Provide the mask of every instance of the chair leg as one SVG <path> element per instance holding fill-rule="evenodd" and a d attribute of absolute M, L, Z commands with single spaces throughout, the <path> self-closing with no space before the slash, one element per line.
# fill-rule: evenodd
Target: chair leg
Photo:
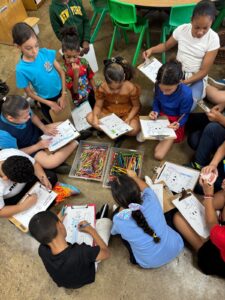
<path fill-rule="evenodd" d="M 127 38 L 126 30 L 122 29 L 123 34 L 126 46 L 127 45 L 129 44 L 128 36 Z"/>
<path fill-rule="evenodd" d="M 108 56 L 108 58 L 110 58 L 112 54 L 114 44 L 115 40 L 115 38 L 117 35 L 117 26 L 115 25 L 112 38 L 109 51 Z"/>
<path fill-rule="evenodd" d="M 220 12 L 218 16 L 217 16 L 215 21 L 214 22 L 212 26 L 212 29 L 216 31 L 220 26 L 222 22 L 225 17 L 225 8 L 223 8 Z"/>
<path fill-rule="evenodd" d="M 95 22 L 97 15 L 97 14 L 95 11 L 90 22 L 90 27 L 92 27 Z"/>
<path fill-rule="evenodd" d="M 150 31 L 149 24 L 146 29 L 146 41 L 147 49 L 150 48 L 151 43 L 150 36 Z"/>
<path fill-rule="evenodd" d="M 103 12 L 102 12 L 97 24 L 96 25 L 95 29 L 91 37 L 90 42 L 93 43 L 94 43 L 95 40 L 99 31 L 101 26 L 106 14 L 108 11 L 108 9 L 104 9 Z"/>
<path fill-rule="evenodd" d="M 138 42 L 135 53 L 133 58 L 132 65 L 135 66 L 136 64 L 137 59 L 139 55 L 143 39 L 145 33 L 146 27 L 143 27 L 143 29 L 141 31 Z"/>

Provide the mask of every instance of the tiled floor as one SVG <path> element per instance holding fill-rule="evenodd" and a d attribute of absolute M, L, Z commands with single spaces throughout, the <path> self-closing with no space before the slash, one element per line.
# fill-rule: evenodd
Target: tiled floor
<path fill-rule="evenodd" d="M 159 269 L 151 270 L 144 270 L 130 265 L 126 249 L 122 245 L 119 239 L 115 237 L 111 239 L 110 244 L 112 255 L 110 259 L 99 266 L 95 283 L 78 290 L 67 290 L 57 287 L 48 276 L 37 254 L 38 244 L 28 235 L 22 233 L 6 220 L 1 219 L 0 224 L 1 228 L 0 241 L 0 263 L 1 267 L 0 278 L 1 284 L 0 299 L 14 300 L 64 300 L 73 298 L 78 299 L 129 299 L 154 300 L 158 299 L 177 300 L 186 300 L 190 299 L 197 300 L 206 300 L 210 299 L 219 300 L 224 299 L 225 289 L 224 280 L 212 277 L 205 276 L 198 271 L 191 251 L 186 248 L 181 255 L 169 264 Z M 83 192 L 79 197 L 69 199 L 67 203 L 80 203 L 95 202 L 98 208 L 107 201 L 112 207 L 113 201 L 109 190 L 104 188 L 98 183 L 72 179 L 62 175 L 61 180 L 75 185 Z M 0 78 L 7 81 L 12 93 L 16 93 L 14 74 L 15 67 L 19 54 L 16 48 L 8 46 L 0 45 L 0 55 L 1 59 L 0 72 Z M 41 46 L 56 49 L 60 49 L 60 44 L 56 39 L 49 23 L 48 10 L 49 0 L 38 10 L 29 14 L 40 17 L 40 36 Z M 96 78 L 102 78 L 102 61 L 107 55 L 112 32 L 111 20 L 107 17 L 97 39 L 95 46 L 100 71 L 96 74 Z M 141 149 L 145 151 L 143 175 L 152 175 L 153 168 L 159 164 L 153 158 L 153 150 L 156 143 L 148 141 L 143 144 L 139 144 L 132 138 L 126 140 L 122 147 L 133 149 Z M 166 158 L 167 160 L 181 164 L 189 161 L 193 154 L 186 142 L 174 146 Z M 137 71 L 135 81 L 141 85 L 142 93 L 143 112 L 147 113 L 150 109 L 150 105 L 152 97 L 153 84 Z M 131 39 L 131 44 L 127 46 L 123 43 L 118 46 L 118 50 L 113 53 L 119 54 L 131 59 L 134 52 L 135 40 Z M 158 43 L 160 30 L 158 15 L 151 27 L 152 39 L 154 43 Z M 217 78 L 224 77 L 224 66 L 213 67 L 212 74 Z M 83 1 L 90 16 L 91 9 L 88 1 Z M 72 164 L 74 153 L 69 160 Z M 106 136 L 102 141 L 110 141 Z"/>

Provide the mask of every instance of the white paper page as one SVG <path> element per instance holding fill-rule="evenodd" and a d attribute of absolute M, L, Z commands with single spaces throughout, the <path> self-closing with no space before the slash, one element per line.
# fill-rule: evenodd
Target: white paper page
<path fill-rule="evenodd" d="M 156 194 L 162 208 L 163 210 L 163 184 L 154 184 L 149 187 L 156 193 L 154 194 Z"/>
<path fill-rule="evenodd" d="M 173 203 L 177 208 L 186 220 L 197 233 L 204 238 L 206 238 L 209 236 L 209 232 L 205 219 L 205 209 L 203 205 L 196 199 L 194 195 L 191 195 L 191 196 L 180 201 L 178 200 L 180 199 L 176 199 L 172 201 Z"/>
<path fill-rule="evenodd" d="M 13 217 L 17 220 L 24 226 L 28 229 L 29 222 L 32 217 L 37 213 L 41 211 L 45 211 L 50 205 L 53 202 L 57 195 L 55 192 L 47 190 L 44 186 L 37 182 L 32 188 L 29 192 L 29 194 L 36 193 L 37 195 L 38 200 L 36 204 L 27 210 L 20 213 L 14 215 Z"/>
<path fill-rule="evenodd" d="M 89 47 L 89 52 L 86 54 L 82 56 L 88 61 L 88 62 L 93 72 L 96 73 L 98 70 L 98 65 L 96 57 L 94 48 L 93 44 L 90 44 Z"/>
<path fill-rule="evenodd" d="M 95 208 L 94 206 L 90 206 L 84 205 L 86 206 L 70 206 L 66 208 L 65 212 L 66 216 L 63 222 L 65 226 L 67 232 L 66 241 L 72 244 L 76 243 L 75 242 L 79 244 L 84 243 L 91 246 L 93 245 L 93 239 L 89 234 L 81 232 L 78 230 L 78 226 L 79 222 L 84 220 L 90 223 L 92 225 L 91 226 L 95 227 Z"/>
<path fill-rule="evenodd" d="M 64 146 L 70 142 L 71 141 L 75 139 L 80 135 L 73 125 L 68 119 L 57 126 L 58 133 L 54 136 L 46 135 L 42 135 L 41 138 L 44 139 L 48 139 L 50 140 L 49 151 L 54 151 Z"/>
<path fill-rule="evenodd" d="M 86 117 L 92 110 L 90 105 L 88 101 L 85 101 L 73 110 L 71 114 L 76 128 L 79 132 L 85 130 L 92 127 L 91 126 L 88 122 L 87 123 Z"/>
<path fill-rule="evenodd" d="M 132 130 L 132 127 L 127 124 L 121 119 L 113 113 L 107 116 L 100 119 L 100 123 L 99 126 L 110 138 L 114 139 L 120 136 L 121 135 L 126 133 Z"/>
<path fill-rule="evenodd" d="M 200 172 L 196 170 L 192 170 L 192 169 L 177 165 L 169 162 L 165 162 L 161 169 L 159 171 L 157 178 L 156 178 L 154 183 L 161 182 L 159 181 L 164 181 L 170 190 L 176 193 L 181 193 L 183 187 L 185 190 L 189 189 L 193 190 L 197 181 L 199 177 Z"/>
<path fill-rule="evenodd" d="M 144 138 L 154 137 L 156 138 L 159 136 L 165 136 L 165 138 L 169 137 L 174 138 L 176 138 L 176 135 L 174 130 L 170 128 L 166 127 L 170 124 L 169 120 L 165 119 L 151 120 L 144 120 L 140 119 L 141 127 Z"/>
<path fill-rule="evenodd" d="M 142 64 L 138 66 L 138 69 L 143 73 L 154 83 L 156 82 L 156 79 L 159 68 L 162 66 L 162 63 L 155 58 L 154 57 L 150 57 L 152 58 L 148 59 Z"/>

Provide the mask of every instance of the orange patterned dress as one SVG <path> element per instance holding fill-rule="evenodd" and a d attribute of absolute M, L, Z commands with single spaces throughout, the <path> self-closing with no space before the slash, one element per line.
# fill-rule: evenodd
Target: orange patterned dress
<path fill-rule="evenodd" d="M 106 115 L 111 113 L 115 113 L 116 115 L 124 120 L 127 118 L 134 105 L 139 105 L 141 108 L 140 99 L 140 88 L 136 85 L 130 82 L 129 83 L 129 89 L 127 89 L 127 93 L 126 94 L 118 93 L 110 93 L 106 83 L 105 82 L 95 91 L 95 95 L 96 103 L 99 101 L 103 101 L 103 106 L 101 112 Z M 139 114 L 138 114 L 133 118 L 135 119 L 139 119 Z"/>

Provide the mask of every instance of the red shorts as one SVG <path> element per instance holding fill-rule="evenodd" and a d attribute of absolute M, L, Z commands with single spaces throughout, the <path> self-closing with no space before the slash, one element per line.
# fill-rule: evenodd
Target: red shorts
<path fill-rule="evenodd" d="M 174 141 L 175 143 L 179 143 L 183 141 L 185 137 L 185 126 L 180 126 L 175 132 L 177 136 L 177 137 Z M 160 116 L 164 116 L 168 117 L 168 118 L 170 122 L 171 123 L 176 122 L 179 118 L 181 116 L 170 116 L 160 112 L 159 114 Z"/>

